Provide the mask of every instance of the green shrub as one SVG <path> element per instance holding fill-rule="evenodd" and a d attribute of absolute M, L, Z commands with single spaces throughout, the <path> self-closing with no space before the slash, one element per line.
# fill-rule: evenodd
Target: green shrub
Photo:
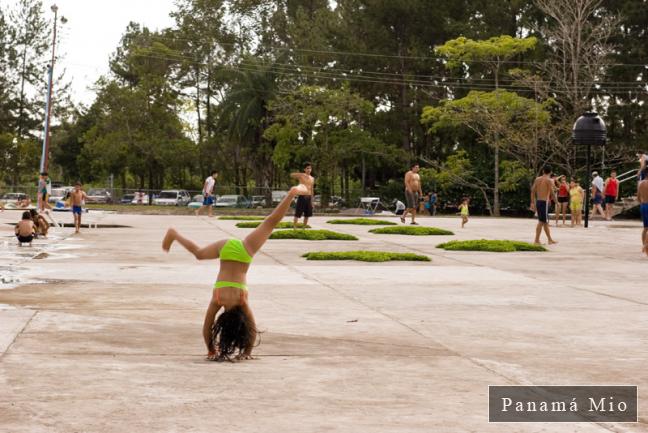
<path fill-rule="evenodd" d="M 389 221 L 381 220 L 366 218 L 357 218 L 353 219 L 340 219 L 330 220 L 326 223 L 333 224 L 342 224 L 363 225 L 397 225 L 396 223 Z"/>
<path fill-rule="evenodd" d="M 542 246 L 525 242 L 505 240 L 483 240 L 451 241 L 437 245 L 437 248 L 441 248 L 452 251 L 476 251 L 499 252 L 534 251 L 537 252 L 548 251 Z"/>
<path fill-rule="evenodd" d="M 380 234 L 391 234 L 412 235 L 416 236 L 437 235 L 453 235 L 454 233 L 450 231 L 433 227 L 411 226 L 396 226 L 394 227 L 387 227 L 374 229 L 370 230 L 371 233 Z"/>
<path fill-rule="evenodd" d="M 219 220 L 227 220 L 248 221 L 261 221 L 265 219 L 265 217 L 261 216 L 221 216 L 220 215 Z"/>
<path fill-rule="evenodd" d="M 250 221 L 248 222 L 241 222 L 236 224 L 236 227 L 241 228 L 254 228 L 258 227 L 261 223 L 261 221 Z M 293 222 L 280 222 L 274 229 L 290 229 L 294 228 Z M 307 229 L 312 228 L 308 225 L 305 225 L 302 223 L 298 223 L 296 228 Z"/>
<path fill-rule="evenodd" d="M 411 253 L 396 253 L 388 252 L 366 251 L 350 251 L 346 252 L 315 252 L 307 253 L 302 256 L 309 260 L 352 260 L 368 262 L 403 261 L 431 261 L 429 257 Z"/>
<path fill-rule="evenodd" d="M 351 235 L 325 230 L 280 230 L 272 233 L 269 239 L 290 239 L 313 240 L 358 240 L 358 238 Z"/>

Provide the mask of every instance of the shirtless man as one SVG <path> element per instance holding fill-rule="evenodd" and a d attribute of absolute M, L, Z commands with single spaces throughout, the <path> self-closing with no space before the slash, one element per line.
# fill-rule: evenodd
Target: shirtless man
<path fill-rule="evenodd" d="M 312 170 L 312 164 L 306 163 L 304 166 L 303 173 L 292 173 L 290 177 L 297 180 L 308 188 L 308 194 L 304 195 L 299 195 L 297 199 L 293 224 L 293 225 L 296 230 L 299 220 L 303 214 L 304 219 L 304 228 L 307 224 L 309 219 L 313 214 L 313 204 L 314 186 L 315 178 L 311 176 Z"/>
<path fill-rule="evenodd" d="M 76 182 L 74 190 L 70 194 L 70 198 L 72 206 L 72 210 L 74 218 L 75 229 L 75 233 L 79 233 L 80 231 L 82 210 L 82 206 L 86 197 L 86 193 L 82 190 L 82 186 L 80 182 Z"/>
<path fill-rule="evenodd" d="M 640 209 L 643 222 L 642 241 L 643 248 L 643 252 L 648 256 L 648 167 L 644 167 L 641 172 L 643 179 L 638 186 L 637 197 L 640 203 Z"/>
<path fill-rule="evenodd" d="M 550 166 L 545 166 L 543 169 L 543 175 L 536 178 L 531 190 L 531 201 L 530 208 L 537 212 L 538 222 L 536 229 L 535 244 L 540 244 L 540 238 L 543 228 L 548 239 L 549 244 L 553 244 L 558 243 L 551 238 L 550 227 L 548 221 L 548 213 L 549 203 L 553 190 L 554 183 L 551 178 L 552 170 Z"/>
<path fill-rule="evenodd" d="M 405 218 L 409 212 L 412 216 L 411 223 L 413 225 L 419 225 L 415 221 L 417 208 L 419 207 L 419 201 L 421 197 L 423 197 L 419 172 L 420 168 L 418 163 L 413 163 L 410 170 L 406 173 L 404 178 L 406 202 L 407 207 L 403 214 L 400 218 L 402 223 L 406 222 Z"/>

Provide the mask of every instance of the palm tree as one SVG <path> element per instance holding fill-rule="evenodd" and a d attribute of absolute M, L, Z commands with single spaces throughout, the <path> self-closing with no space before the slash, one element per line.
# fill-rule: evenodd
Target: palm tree
<path fill-rule="evenodd" d="M 278 73 L 275 68 L 277 60 L 270 62 L 265 62 L 256 58 L 250 57 L 243 59 L 234 71 L 234 81 L 230 90 L 219 107 L 220 115 L 219 125 L 229 131 L 230 139 L 235 146 L 235 166 L 237 181 L 241 170 L 240 157 L 242 152 L 249 154 L 254 166 L 255 180 L 257 187 L 263 187 L 267 200 L 271 200 L 271 192 L 270 187 L 274 172 L 272 161 L 273 144 L 264 138 L 264 132 L 271 122 L 268 107 L 269 102 L 273 99 L 278 89 Z"/>

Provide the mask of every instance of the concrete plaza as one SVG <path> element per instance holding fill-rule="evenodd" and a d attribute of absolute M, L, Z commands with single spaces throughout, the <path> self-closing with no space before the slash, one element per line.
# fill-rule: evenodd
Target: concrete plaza
<path fill-rule="evenodd" d="M 553 232 L 559 242 L 546 253 L 445 252 L 434 247 L 449 239 L 507 239 L 531 241 L 535 224 L 533 220 L 473 218 L 463 231 L 457 218 L 420 218 L 420 224 L 455 230 L 455 236 L 372 235 L 366 226 L 329 225 L 324 217 L 313 218 L 312 226 L 358 235 L 359 242 L 270 240 L 256 258 L 249 276 L 250 302 L 262 333 L 255 360 L 238 363 L 205 362 L 201 326 L 219 263 L 199 262 L 176 245 L 168 255 L 159 249 L 164 230 L 172 225 L 201 243 L 249 233 L 235 227 L 235 221 L 177 216 L 104 215 L 100 222 L 129 227 L 92 229 L 73 236 L 71 229 L 56 229 L 49 240 L 36 240 L 32 248 L 16 248 L 12 225 L 20 214 L 7 211 L 0 213 L 0 270 L 5 282 L 0 284 L 0 432 L 300 432 L 646 432 L 648 427 L 648 261 L 640 252 L 640 222 L 593 222 L 591 229 L 560 227 Z M 639 385 L 639 424 L 488 424 L 487 385 L 538 384 L 547 385 L 624 384 Z M 300 257 L 304 252 L 358 250 L 414 252 L 431 256 L 432 263 L 309 262 Z"/>

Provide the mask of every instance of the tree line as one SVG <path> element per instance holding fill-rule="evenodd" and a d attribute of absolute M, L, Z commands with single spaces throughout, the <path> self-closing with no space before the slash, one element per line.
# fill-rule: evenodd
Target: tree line
<path fill-rule="evenodd" d="M 544 164 L 551 163 L 558 172 L 573 176 L 584 175 L 583 151 L 570 144 L 571 125 L 582 112 L 596 109 L 607 122 L 610 144 L 595 157 L 604 165 L 620 167 L 631 163 L 635 151 L 646 146 L 647 124 L 648 5 L 645 0 L 522 0 L 510 1 L 366 0 L 179 0 L 171 13 L 176 25 L 156 31 L 131 22 L 109 60 L 110 73 L 98 79 L 96 100 L 88 107 L 73 106 L 63 76 L 58 77 L 50 165 L 55 179 L 101 183 L 111 174 L 122 188 L 198 188 L 213 167 L 221 172 L 221 181 L 238 187 L 244 194 L 257 187 L 269 191 L 289 184 L 288 174 L 308 161 L 313 163 L 323 201 L 335 193 L 349 200 L 366 190 L 387 198 L 402 194 L 402 175 L 411 160 L 422 162 L 425 187 L 439 191 L 441 197 L 473 196 L 475 203 L 496 216 L 502 208 L 525 208 L 530 182 Z M 28 182 L 37 175 L 44 78 L 51 27 L 43 17 L 41 1 L 23 0 L 0 13 L 0 164 L 5 184 Z"/>

